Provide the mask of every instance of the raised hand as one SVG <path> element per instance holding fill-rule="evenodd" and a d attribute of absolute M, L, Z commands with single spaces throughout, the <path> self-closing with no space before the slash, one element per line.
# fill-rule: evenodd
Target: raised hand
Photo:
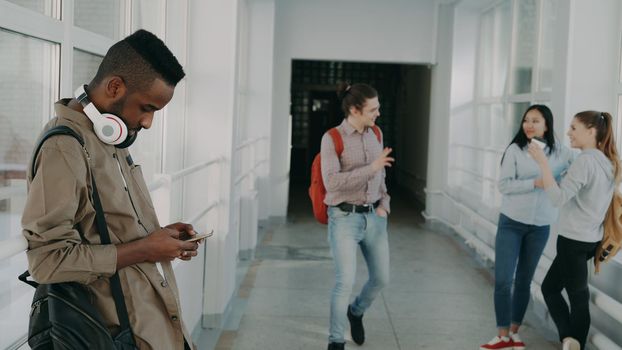
<path fill-rule="evenodd" d="M 388 156 L 392 151 L 392 149 L 388 147 L 385 147 L 380 155 L 372 164 L 372 169 L 376 172 L 384 168 L 385 167 L 391 167 L 393 162 L 394 162 L 394 158 Z"/>

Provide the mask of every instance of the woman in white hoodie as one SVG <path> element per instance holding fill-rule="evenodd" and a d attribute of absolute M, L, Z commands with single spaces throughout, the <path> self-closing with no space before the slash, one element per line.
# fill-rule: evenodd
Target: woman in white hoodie
<path fill-rule="evenodd" d="M 576 114 L 572 121 L 568 134 L 572 147 L 580 149 L 581 153 L 569 168 L 566 175 L 559 185 L 555 182 L 546 157 L 540 148 L 535 145 L 529 145 L 529 152 L 541 168 L 544 187 L 549 198 L 555 206 L 560 207 L 558 228 L 557 253 L 542 284 L 542 292 L 549 311 L 557 327 L 564 350 L 579 350 L 584 349 L 590 325 L 588 275 L 586 261 L 594 257 L 595 250 L 603 236 L 603 221 L 612 198 L 615 186 L 619 184 L 620 172 L 620 165 L 613 135 L 613 118 L 608 112 L 585 111 Z M 561 293 L 564 288 L 567 292 L 570 304 L 566 303 Z"/>

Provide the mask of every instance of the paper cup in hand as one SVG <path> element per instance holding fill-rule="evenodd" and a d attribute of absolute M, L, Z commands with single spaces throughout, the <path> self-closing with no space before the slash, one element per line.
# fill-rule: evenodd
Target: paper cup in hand
<path fill-rule="evenodd" d="M 532 138 L 531 141 L 531 143 L 533 143 L 539 147 L 541 148 L 539 149 L 544 149 L 546 145 L 546 144 L 542 139 Z"/>

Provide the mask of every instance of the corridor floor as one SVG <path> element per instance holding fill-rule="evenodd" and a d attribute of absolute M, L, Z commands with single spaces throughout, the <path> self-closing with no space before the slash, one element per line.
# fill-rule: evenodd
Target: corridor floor
<path fill-rule="evenodd" d="M 365 315 L 366 341 L 361 348 L 352 342 L 348 333 L 346 349 L 377 350 L 416 350 L 421 349 L 452 350 L 456 349 L 475 350 L 494 335 L 493 287 L 489 269 L 483 267 L 459 241 L 447 234 L 432 232 L 423 228 L 419 212 L 404 202 L 394 201 L 389 224 L 391 263 L 391 281 Z M 215 350 L 315 350 L 326 349 L 330 294 L 333 283 L 333 266 L 326 238 L 326 227 L 315 222 L 304 203 L 299 207 L 291 207 L 287 223 L 265 232 L 256 252 L 255 260 L 250 264 L 240 286 L 237 297 L 240 315 L 238 322 L 229 322 L 229 330 L 223 330 Z M 529 349 L 545 350 L 558 348 L 553 341 L 554 335 L 549 331 L 540 331 L 540 320 L 529 309 L 521 334 Z M 353 291 L 358 292 L 365 281 L 367 272 L 362 256 L 359 251 L 357 281 Z"/>

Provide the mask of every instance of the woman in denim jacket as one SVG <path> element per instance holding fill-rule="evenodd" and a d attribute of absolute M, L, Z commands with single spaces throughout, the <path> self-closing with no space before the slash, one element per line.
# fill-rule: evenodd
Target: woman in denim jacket
<path fill-rule="evenodd" d="M 558 181 L 563 173 L 568 169 L 574 157 L 570 149 L 556 142 L 553 127 L 553 115 L 549 108 L 543 105 L 531 105 L 524 114 L 520 128 L 502 157 L 500 176 L 498 187 L 503 196 L 501 205 L 495 244 L 495 278 L 494 303 L 498 335 L 486 344 L 481 345 L 480 350 L 501 349 L 523 350 L 526 346 L 518 334 L 530 297 L 530 287 L 533 276 L 548 239 L 550 224 L 556 220 L 558 213 L 543 191 L 543 181 L 538 163 L 528 154 L 528 145 L 534 137 L 544 139 L 543 150 L 551 167 L 553 174 Z"/>

